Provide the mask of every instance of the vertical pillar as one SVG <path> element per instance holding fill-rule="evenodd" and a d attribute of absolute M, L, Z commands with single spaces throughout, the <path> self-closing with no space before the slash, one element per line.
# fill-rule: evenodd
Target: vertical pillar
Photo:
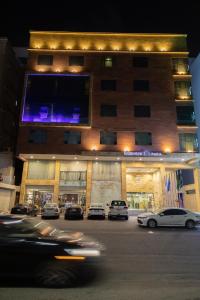
<path fill-rule="evenodd" d="M 160 199 L 159 198 L 160 206 L 159 204 L 160 208 L 161 208 L 165 207 L 166 203 L 165 185 L 165 168 L 164 166 L 160 166 L 160 170 L 161 182 L 161 191 L 162 191 Z"/>
<path fill-rule="evenodd" d="M 55 164 L 55 175 L 54 190 L 54 202 L 58 203 L 59 190 L 59 186 L 60 172 L 60 161 L 56 161 Z"/>
<path fill-rule="evenodd" d="M 25 199 L 25 194 L 26 190 L 25 192 L 26 187 L 25 183 L 27 178 L 28 170 L 28 161 L 25 161 L 23 165 L 23 169 L 22 178 L 20 189 L 20 194 L 19 203 L 24 203 Z"/>
<path fill-rule="evenodd" d="M 125 200 L 127 200 L 127 196 L 126 181 L 126 163 L 127 162 L 123 161 L 121 163 L 121 198 Z"/>
<path fill-rule="evenodd" d="M 92 181 L 92 161 L 88 161 L 87 164 L 87 175 L 86 190 L 86 212 L 87 212 L 91 202 L 91 197 Z"/>
<path fill-rule="evenodd" d="M 198 212 L 199 210 L 200 212 L 200 170 L 199 168 L 195 168 L 193 171 L 194 176 L 194 180 L 195 196 L 195 206 Z"/>

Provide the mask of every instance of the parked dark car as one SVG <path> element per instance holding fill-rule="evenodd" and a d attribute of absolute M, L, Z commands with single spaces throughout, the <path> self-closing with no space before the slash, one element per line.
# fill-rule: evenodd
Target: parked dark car
<path fill-rule="evenodd" d="M 79 206 L 73 206 L 66 208 L 64 218 L 67 219 L 82 219 L 83 221 L 84 215 L 83 209 Z"/>
<path fill-rule="evenodd" d="M 37 207 L 33 205 L 31 206 L 20 204 L 16 204 L 11 210 L 11 214 L 17 214 L 24 215 L 37 216 L 37 215 L 39 211 Z"/>
<path fill-rule="evenodd" d="M 67 287 L 79 283 L 82 277 L 89 280 L 89 273 L 92 279 L 96 271 L 103 247 L 101 244 L 89 237 L 86 237 L 83 233 L 77 232 L 69 232 L 61 231 L 52 226 L 44 221 L 25 216 L 7 215 L 0 215 L 0 276 L 2 279 L 14 277 L 19 278 L 24 277 L 34 279 L 37 284 L 47 287 Z"/>

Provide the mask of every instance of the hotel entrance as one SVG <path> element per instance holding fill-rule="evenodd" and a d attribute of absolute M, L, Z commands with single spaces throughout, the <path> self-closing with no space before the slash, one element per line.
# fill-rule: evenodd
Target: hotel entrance
<path fill-rule="evenodd" d="M 153 209 L 155 205 L 154 204 L 154 197 L 153 193 L 137 192 L 130 192 L 132 193 L 127 193 L 127 201 L 129 209 L 147 210 L 149 210 Z"/>

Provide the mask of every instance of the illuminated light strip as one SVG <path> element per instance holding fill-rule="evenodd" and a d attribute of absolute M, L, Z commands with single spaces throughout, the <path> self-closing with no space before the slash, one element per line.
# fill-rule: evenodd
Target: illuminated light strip
<path fill-rule="evenodd" d="M 178 125 L 177 128 L 180 129 L 185 129 L 183 128 L 188 129 L 198 129 L 198 126 L 193 125 L 189 126 L 185 125 L 187 126 L 183 125 Z"/>
<path fill-rule="evenodd" d="M 195 100 L 191 99 L 175 99 L 175 102 L 193 102 Z"/>
<path fill-rule="evenodd" d="M 175 34 L 165 33 L 167 34 L 161 33 L 151 33 L 153 34 L 145 33 L 115 33 L 107 32 L 109 33 L 102 32 L 96 33 L 98 32 L 72 32 L 54 31 L 29 31 L 31 35 L 32 34 L 37 34 L 52 35 L 56 34 L 67 35 L 80 35 L 78 36 L 85 35 L 104 36 L 134 36 L 145 36 L 150 37 L 148 36 L 155 37 L 187 37 L 187 34 Z"/>
<path fill-rule="evenodd" d="M 116 50 L 88 50 L 74 49 L 70 50 L 66 49 L 49 49 L 47 48 L 43 49 L 29 48 L 26 50 L 30 51 L 34 51 L 41 52 L 45 51 L 46 52 L 83 52 L 93 52 L 110 53 L 116 53 Z M 134 53 L 139 54 L 143 53 L 152 54 L 159 54 L 164 55 L 168 54 L 177 55 L 186 55 L 186 58 L 188 54 L 189 56 L 189 52 L 184 51 L 180 52 L 176 51 L 164 51 L 166 52 L 160 51 L 147 51 L 143 50 L 145 51 L 134 51 Z M 133 50 L 117 50 L 118 53 L 133 53 Z"/>
<path fill-rule="evenodd" d="M 182 77 L 180 78 L 184 77 L 188 77 L 190 78 L 193 76 L 190 74 L 174 74 L 171 76 L 176 77 Z"/>
<path fill-rule="evenodd" d="M 83 256 L 55 256 L 53 257 L 59 260 L 85 260 L 85 257 Z"/>

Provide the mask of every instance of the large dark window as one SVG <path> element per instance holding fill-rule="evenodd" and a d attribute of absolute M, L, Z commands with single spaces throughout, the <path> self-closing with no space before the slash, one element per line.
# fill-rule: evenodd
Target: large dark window
<path fill-rule="evenodd" d="M 69 66 L 84 66 L 84 56 L 69 56 Z"/>
<path fill-rule="evenodd" d="M 133 66 L 136 67 L 143 68 L 147 68 L 148 66 L 148 58 L 146 57 L 133 57 Z"/>
<path fill-rule="evenodd" d="M 64 143 L 67 144 L 81 144 L 81 132 L 77 131 L 65 131 L 64 134 Z"/>
<path fill-rule="evenodd" d="M 133 85 L 133 89 L 136 91 L 149 91 L 149 81 L 147 80 L 134 80 Z"/>
<path fill-rule="evenodd" d="M 115 105 L 110 105 L 102 104 L 101 107 L 101 116 L 106 117 L 113 117 L 117 116 L 117 106 Z"/>
<path fill-rule="evenodd" d="M 101 90 L 108 91 L 115 91 L 116 89 L 116 80 L 101 80 Z"/>
<path fill-rule="evenodd" d="M 89 76 L 74 75 L 36 74 L 32 74 L 28 76 L 27 81 L 22 121 L 27 122 L 37 122 L 48 123 L 52 122 L 57 123 L 82 124 L 88 124 L 89 120 Z"/>
<path fill-rule="evenodd" d="M 135 135 L 135 144 L 138 145 L 152 145 L 152 134 L 148 132 L 136 132 Z"/>
<path fill-rule="evenodd" d="M 150 117 L 151 115 L 150 106 L 144 105 L 138 105 L 134 106 L 134 116 L 137 117 Z"/>
<path fill-rule="evenodd" d="M 53 63 L 53 56 L 51 55 L 38 55 L 37 62 L 38 65 L 52 65 Z"/>
<path fill-rule="evenodd" d="M 195 125 L 195 120 L 194 107 L 192 106 L 178 106 L 176 107 L 177 119 L 177 124 L 180 125 Z"/>
<path fill-rule="evenodd" d="M 197 152 L 198 150 L 198 144 L 197 135 L 193 133 L 182 133 L 180 134 L 179 135 L 180 151 L 185 152 Z"/>
<path fill-rule="evenodd" d="M 117 133 L 115 132 L 107 132 L 101 131 L 100 134 L 100 144 L 109 145 L 116 145 L 117 143 Z"/>
<path fill-rule="evenodd" d="M 40 144 L 45 144 L 47 141 L 47 132 L 45 130 L 33 129 L 34 130 L 30 130 L 29 135 L 28 143 L 29 141 L 29 143 Z"/>

